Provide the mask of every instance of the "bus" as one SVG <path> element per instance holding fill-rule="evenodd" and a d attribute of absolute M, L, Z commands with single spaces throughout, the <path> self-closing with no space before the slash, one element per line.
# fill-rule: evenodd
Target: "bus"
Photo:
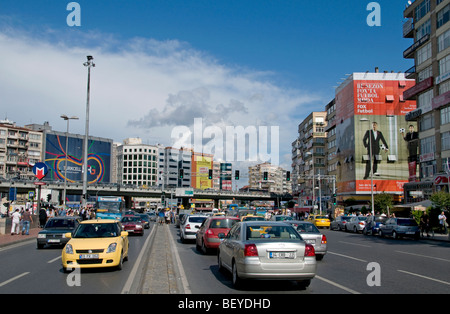
<path fill-rule="evenodd" d="M 124 202 L 121 197 L 111 196 L 99 196 L 96 200 L 96 206 L 95 204 L 96 214 L 96 219 L 114 219 L 121 220 L 124 206 Z"/>

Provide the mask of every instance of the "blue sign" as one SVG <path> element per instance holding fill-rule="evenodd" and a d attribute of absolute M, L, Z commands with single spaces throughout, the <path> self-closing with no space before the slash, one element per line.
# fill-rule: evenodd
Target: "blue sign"
<path fill-rule="evenodd" d="M 39 162 L 35 164 L 33 168 L 33 172 L 38 179 L 41 180 L 47 175 L 48 171 L 48 167 L 45 163 L 41 162 Z"/>

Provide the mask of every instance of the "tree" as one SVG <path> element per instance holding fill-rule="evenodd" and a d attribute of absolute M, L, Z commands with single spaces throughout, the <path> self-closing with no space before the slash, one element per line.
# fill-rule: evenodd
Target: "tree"
<path fill-rule="evenodd" d="M 380 194 L 376 194 L 374 197 L 374 204 L 375 212 L 387 213 L 387 208 L 392 209 L 393 205 L 394 198 L 392 194 L 382 193 Z"/>
<path fill-rule="evenodd" d="M 430 199 L 432 202 L 434 207 L 436 207 L 440 209 L 441 210 L 447 210 L 447 212 L 450 208 L 450 194 L 447 192 L 441 191 L 433 194 L 432 195 Z"/>

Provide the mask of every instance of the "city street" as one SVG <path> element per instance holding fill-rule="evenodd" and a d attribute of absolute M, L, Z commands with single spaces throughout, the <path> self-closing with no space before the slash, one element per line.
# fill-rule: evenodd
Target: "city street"
<path fill-rule="evenodd" d="M 204 255 L 196 251 L 194 242 L 183 244 L 179 241 L 178 230 L 174 225 L 158 226 L 153 224 L 150 230 L 146 230 L 144 237 L 130 236 L 130 256 L 128 261 L 124 263 L 122 271 L 112 270 L 83 270 L 78 278 L 76 272 L 64 274 L 61 267 L 60 248 L 48 248 L 38 251 L 33 240 L 6 247 L 0 248 L 0 259 L 3 265 L 9 265 L 0 269 L 0 294 L 32 293 L 37 294 L 105 294 L 119 294 L 132 285 L 138 292 L 142 275 L 139 271 L 143 268 L 135 263 L 146 265 L 145 256 L 150 260 L 157 257 L 148 254 L 146 242 L 153 229 L 170 234 L 170 242 L 175 245 L 174 252 L 179 256 L 173 260 L 182 262 L 179 266 L 185 293 L 226 295 L 233 294 L 429 294 L 448 293 L 450 286 L 450 273 L 443 271 L 448 268 L 450 261 L 450 243 L 424 240 L 415 241 L 410 239 L 396 240 L 321 229 L 328 239 L 328 252 L 324 259 L 318 263 L 317 275 L 307 290 L 301 290 L 295 282 L 273 281 L 249 281 L 242 290 L 237 290 L 232 287 L 230 274 L 218 270 L 217 259 L 214 253 Z M 142 251 L 146 254 L 141 261 L 137 260 Z"/>

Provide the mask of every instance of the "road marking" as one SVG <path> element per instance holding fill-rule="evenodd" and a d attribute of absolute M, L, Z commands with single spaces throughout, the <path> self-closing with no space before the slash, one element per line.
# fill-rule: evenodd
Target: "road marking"
<path fill-rule="evenodd" d="M 18 279 L 26 275 L 30 274 L 30 272 L 27 272 L 23 273 L 8 280 L 1 283 L 0 282 L 0 287 L 4 287 L 3 286 L 8 284 L 13 281 Z"/>
<path fill-rule="evenodd" d="M 410 272 L 401 270 L 397 270 L 400 272 L 415 276 L 426 279 L 434 281 L 440 283 L 448 285 L 450 285 L 450 282 L 448 282 L 444 281 L 429 277 L 423 275 L 417 274 Z"/>
<path fill-rule="evenodd" d="M 365 260 L 364 260 L 349 256 L 345 255 L 332 252 L 328 251 L 327 250 L 327 254 L 330 254 L 339 256 L 351 259 L 362 262 L 367 263 L 369 262 Z"/>
<path fill-rule="evenodd" d="M 337 283 L 317 275 L 314 277 L 316 278 L 323 281 L 328 283 L 334 286 L 344 290 L 352 294 L 362 294 L 356 291 L 341 285 Z"/>
<path fill-rule="evenodd" d="M 54 262 L 58 260 L 61 260 L 61 256 L 59 256 L 47 262 L 49 264 Z"/>
<path fill-rule="evenodd" d="M 147 251 L 148 244 L 151 238 L 152 240 L 153 236 L 153 235 L 155 231 L 155 226 L 152 226 L 152 229 L 150 234 L 147 238 L 145 244 L 144 242 L 143 248 L 147 248 L 145 249 L 141 249 L 140 253 L 135 263 L 134 264 L 132 271 L 131 271 L 126 283 L 123 288 L 121 294 L 126 294 L 130 293 L 131 287 L 135 278 L 136 275 L 145 251 Z"/>
<path fill-rule="evenodd" d="M 395 251 L 399 253 L 407 254 L 415 256 L 423 257 L 437 260 L 446 262 L 450 262 L 450 260 L 446 259 L 440 258 L 424 255 L 413 253 L 406 252 L 402 251 Z"/>
<path fill-rule="evenodd" d="M 341 243 L 352 245 L 366 247 L 370 248 L 371 246 L 360 244 L 353 243 L 349 242 L 339 241 Z"/>

